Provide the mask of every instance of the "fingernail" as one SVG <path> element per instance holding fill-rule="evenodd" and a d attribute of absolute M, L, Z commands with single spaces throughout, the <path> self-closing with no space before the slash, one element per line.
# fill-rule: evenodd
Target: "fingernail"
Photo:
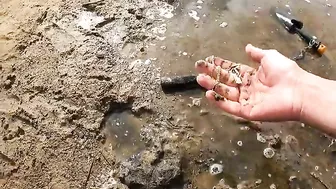
<path fill-rule="evenodd" d="M 207 63 L 203 60 L 198 60 L 196 63 L 196 65 L 200 67 L 204 67 L 206 64 Z"/>
<path fill-rule="evenodd" d="M 204 60 L 209 63 L 214 64 L 214 62 L 215 56 L 213 55 L 208 57 Z"/>

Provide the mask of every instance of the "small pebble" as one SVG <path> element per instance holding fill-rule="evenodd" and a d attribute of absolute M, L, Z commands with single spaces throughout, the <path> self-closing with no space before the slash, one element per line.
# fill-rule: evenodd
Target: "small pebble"
<path fill-rule="evenodd" d="M 200 106 L 201 104 L 201 98 L 192 98 L 192 105 L 195 106 Z"/>
<path fill-rule="evenodd" d="M 164 50 L 166 49 L 166 46 L 161 46 L 160 48 Z"/>
<path fill-rule="evenodd" d="M 320 166 L 315 166 L 315 170 L 318 171 L 319 167 Z"/>
<path fill-rule="evenodd" d="M 200 115 L 205 115 L 209 113 L 209 111 L 202 109 L 200 111 Z"/>
<path fill-rule="evenodd" d="M 223 172 L 223 165 L 219 164 L 213 164 L 212 166 L 211 164 L 209 171 L 211 175 L 215 175 L 219 174 Z"/>
<path fill-rule="evenodd" d="M 269 175 L 267 176 L 271 178 L 273 176 L 271 174 L 267 174 Z"/>
<path fill-rule="evenodd" d="M 274 157 L 275 153 L 273 149 L 268 147 L 269 148 L 265 148 L 263 152 L 264 156 L 269 159 Z"/>
<path fill-rule="evenodd" d="M 275 184 L 271 184 L 270 187 L 270 189 L 276 189 L 276 185 Z"/>
<path fill-rule="evenodd" d="M 261 184 L 262 182 L 261 178 L 260 180 L 259 178 L 258 180 L 254 182 L 257 184 Z"/>
<path fill-rule="evenodd" d="M 327 7 L 332 7 L 332 5 L 331 4 L 327 4 Z"/>
<path fill-rule="evenodd" d="M 9 79 L 5 81 L 4 84 L 6 86 L 10 86 L 11 85 L 11 81 Z"/>
<path fill-rule="evenodd" d="M 241 147 L 242 145 L 243 147 L 243 142 L 241 141 L 239 141 L 238 140 L 237 145 Z"/>
<path fill-rule="evenodd" d="M 185 56 L 187 56 L 189 54 L 186 52 L 181 53 Z"/>
<path fill-rule="evenodd" d="M 222 22 L 219 26 L 223 28 L 224 28 L 228 26 L 228 23 L 226 22 Z"/>
<path fill-rule="evenodd" d="M 246 126 L 244 127 L 240 127 L 240 130 L 245 131 L 250 130 L 250 127 Z"/>
<path fill-rule="evenodd" d="M 266 138 L 264 136 L 263 137 L 261 133 L 257 133 L 257 140 L 262 143 L 266 143 Z"/>
<path fill-rule="evenodd" d="M 290 176 L 289 181 L 292 181 L 298 177 L 295 176 Z"/>
<path fill-rule="evenodd" d="M 194 10 L 192 10 L 188 12 L 189 16 L 195 20 L 198 21 L 200 20 L 200 17 L 197 16 L 198 13 Z"/>

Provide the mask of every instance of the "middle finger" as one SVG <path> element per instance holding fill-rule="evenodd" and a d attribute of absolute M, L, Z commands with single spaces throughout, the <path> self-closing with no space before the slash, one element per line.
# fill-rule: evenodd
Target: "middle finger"
<path fill-rule="evenodd" d="M 200 74 L 197 78 L 197 81 L 200 85 L 208 90 L 213 90 L 217 93 L 232 101 L 238 101 L 240 96 L 239 91 L 236 87 L 231 87 L 221 83 L 216 82 L 214 79 L 209 76 Z"/>

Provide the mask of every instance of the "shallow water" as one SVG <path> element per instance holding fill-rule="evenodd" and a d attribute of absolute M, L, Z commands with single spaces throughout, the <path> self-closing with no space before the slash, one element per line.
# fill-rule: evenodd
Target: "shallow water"
<path fill-rule="evenodd" d="M 273 48 L 289 57 L 296 55 L 305 45 L 297 36 L 288 33 L 270 16 L 269 9 L 273 6 L 282 6 L 304 22 L 305 28 L 319 38 L 328 48 L 326 55 L 320 58 L 315 58 L 308 54 L 306 58 L 298 63 L 305 69 L 326 78 L 336 79 L 336 69 L 334 60 L 336 53 L 335 27 L 336 19 L 336 12 L 333 6 L 335 1 L 312 1 L 308 4 L 306 0 L 274 1 L 261 0 L 257 1 L 239 0 L 211 0 L 200 3 L 196 0 L 185 0 L 177 3 L 175 16 L 162 26 L 167 28 L 164 40 L 156 42 L 145 49 L 145 53 L 137 57 L 145 59 L 156 58 L 155 64 L 162 69 L 162 76 L 182 75 L 195 74 L 194 63 L 198 60 L 213 55 L 254 66 L 256 65 L 249 60 L 244 51 L 245 45 L 250 43 L 262 48 Z M 199 188 L 210 188 L 224 177 L 230 184 L 234 185 L 245 179 L 263 179 L 262 188 L 266 188 L 273 183 L 279 188 L 289 188 L 288 183 L 289 176 L 298 175 L 302 180 L 300 187 L 309 187 L 324 188 L 321 184 L 310 176 L 310 171 L 317 171 L 326 183 L 335 184 L 334 178 L 336 165 L 335 160 L 334 146 L 329 147 L 330 141 L 319 132 L 308 127 L 301 127 L 301 123 L 263 123 L 263 128 L 279 134 L 284 138 L 289 134 L 297 138 L 297 145 L 289 145 L 290 151 L 276 151 L 277 155 L 284 152 L 285 160 L 279 163 L 272 159 L 263 158 L 263 149 L 268 146 L 256 140 L 256 131 L 246 130 L 244 124 L 240 124 L 230 117 L 207 102 L 204 96 L 204 92 L 196 90 L 174 95 L 178 97 L 178 101 L 173 101 L 175 106 L 180 112 L 180 117 L 188 122 L 203 139 L 204 158 L 213 158 L 215 163 L 223 163 L 225 172 L 216 176 L 211 176 L 205 167 L 203 172 L 194 178 Z M 188 106 L 193 102 L 190 97 L 201 98 L 201 106 Z M 191 18 L 189 14 L 191 10 L 197 11 L 198 21 Z M 229 23 L 225 28 L 219 26 L 224 22 Z M 242 146 L 237 145 L 238 140 L 242 142 Z M 326 6 L 331 3 L 332 7 Z"/>
<path fill-rule="evenodd" d="M 128 111 L 124 111 L 122 112 L 117 112 L 110 114 L 105 124 L 105 128 L 104 132 L 107 137 L 106 145 L 112 148 L 116 153 L 116 157 L 119 161 L 123 161 L 127 159 L 133 155 L 138 153 L 144 148 L 144 144 L 142 142 L 140 138 L 140 131 L 141 127 L 145 122 L 136 117 Z"/>

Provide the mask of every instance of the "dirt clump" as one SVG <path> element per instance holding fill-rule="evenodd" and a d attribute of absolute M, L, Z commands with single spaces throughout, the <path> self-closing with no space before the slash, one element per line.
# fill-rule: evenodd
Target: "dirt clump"
<path fill-rule="evenodd" d="M 141 135 L 146 143 L 147 149 L 135 155 L 126 161 L 121 163 L 120 169 L 119 176 L 123 182 L 131 188 L 135 186 L 142 188 L 165 188 L 177 182 L 181 182 L 182 175 L 181 164 L 181 156 L 176 145 L 171 139 L 173 137 L 171 133 L 167 131 L 162 127 L 151 124 L 144 127 L 141 132 Z"/>

